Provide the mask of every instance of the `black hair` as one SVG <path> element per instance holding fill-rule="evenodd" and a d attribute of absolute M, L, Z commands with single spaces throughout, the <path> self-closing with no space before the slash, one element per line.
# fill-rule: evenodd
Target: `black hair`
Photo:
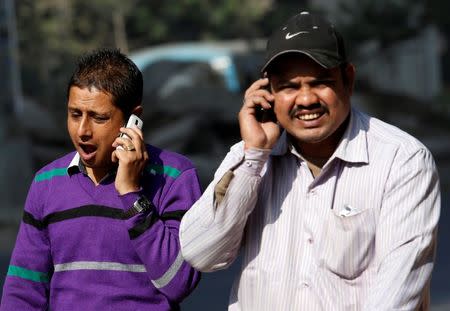
<path fill-rule="evenodd" d="M 111 95 L 113 103 L 123 112 L 125 118 L 128 118 L 132 111 L 136 106 L 141 105 L 143 90 L 143 82 L 142 73 L 134 63 L 117 49 L 105 48 L 95 50 L 80 57 L 78 61 L 74 72 L 68 84 L 67 91 L 67 99 L 69 96 L 70 88 L 74 86 L 81 88 L 95 88 Z"/>

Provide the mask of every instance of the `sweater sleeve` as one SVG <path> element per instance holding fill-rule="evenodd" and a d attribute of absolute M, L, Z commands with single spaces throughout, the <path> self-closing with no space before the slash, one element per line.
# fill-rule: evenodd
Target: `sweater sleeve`
<path fill-rule="evenodd" d="M 147 272 L 152 284 L 172 302 L 179 303 L 193 291 L 200 279 L 200 273 L 193 269 L 184 259 L 181 253 L 178 234 L 181 218 L 200 196 L 201 192 L 197 174 L 193 167 L 182 172 L 173 182 L 168 184 L 164 190 L 157 209 L 155 207 L 145 215 L 139 214 L 126 221 L 131 241 L 138 255 L 146 267 Z"/>
<path fill-rule="evenodd" d="M 43 221 L 40 217 L 41 196 L 40 198 L 35 182 L 30 188 L 26 201 L 25 207 L 16 242 L 10 262 L 4 285 L 0 309 L 1 311 L 18 310 L 47 310 L 49 293 L 49 283 L 53 270 L 49 242 L 46 230 L 43 225 Z"/>

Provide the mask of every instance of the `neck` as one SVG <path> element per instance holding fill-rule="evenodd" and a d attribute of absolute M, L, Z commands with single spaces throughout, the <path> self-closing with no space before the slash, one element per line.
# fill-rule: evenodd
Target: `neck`
<path fill-rule="evenodd" d="M 109 168 L 102 168 L 104 167 L 98 168 L 86 167 L 86 172 L 87 174 L 94 183 L 96 185 L 98 185 L 103 178 L 107 175 L 110 170 Z"/>

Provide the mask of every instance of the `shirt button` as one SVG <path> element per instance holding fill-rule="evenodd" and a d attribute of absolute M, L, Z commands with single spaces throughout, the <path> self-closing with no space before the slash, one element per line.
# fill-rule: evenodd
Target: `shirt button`
<path fill-rule="evenodd" d="M 312 237 L 309 237 L 307 240 L 309 244 L 313 244 L 314 240 Z"/>
<path fill-rule="evenodd" d="M 304 288 L 309 288 L 309 284 L 306 282 L 304 282 L 300 285 Z"/>
<path fill-rule="evenodd" d="M 245 164 L 247 167 L 251 167 L 252 165 L 253 164 L 249 161 L 246 161 Z"/>

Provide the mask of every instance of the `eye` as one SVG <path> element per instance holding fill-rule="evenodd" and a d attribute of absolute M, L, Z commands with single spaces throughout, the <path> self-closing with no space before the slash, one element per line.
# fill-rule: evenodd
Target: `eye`
<path fill-rule="evenodd" d="M 273 88 L 277 91 L 279 91 L 288 92 L 297 89 L 298 86 L 294 84 L 290 83 L 282 83 L 278 85 Z"/>
<path fill-rule="evenodd" d="M 108 119 L 109 121 L 109 117 L 108 116 L 100 115 L 96 115 L 92 118 L 94 118 L 95 122 L 99 123 L 103 123 L 107 121 Z"/>
<path fill-rule="evenodd" d="M 70 117 L 73 118 L 77 118 L 81 116 L 81 112 L 76 110 L 69 110 L 68 112 Z"/>

